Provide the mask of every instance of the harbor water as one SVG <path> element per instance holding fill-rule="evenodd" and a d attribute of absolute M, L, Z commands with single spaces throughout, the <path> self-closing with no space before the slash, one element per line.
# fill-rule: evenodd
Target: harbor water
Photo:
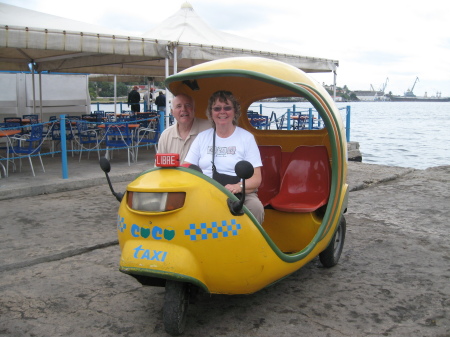
<path fill-rule="evenodd" d="M 450 165 L 450 102 L 347 102 L 338 104 L 345 124 L 346 106 L 350 106 L 351 115 L 350 128 L 350 141 L 359 142 L 363 162 L 366 163 L 422 169 L 444 165 Z M 278 115 L 290 108 L 292 112 L 293 104 L 298 109 L 310 107 L 309 103 L 281 103 L 264 102 L 250 106 L 253 110 L 258 111 L 261 103 L 266 114 L 271 109 Z"/>
<path fill-rule="evenodd" d="M 346 120 L 346 106 L 350 106 L 350 141 L 359 142 L 363 162 L 366 163 L 422 169 L 444 165 L 450 165 L 450 102 L 346 102 L 337 104 L 341 112 L 344 124 Z M 311 107 L 310 103 L 300 102 L 257 102 L 251 105 L 249 109 L 259 112 L 262 105 L 263 114 L 269 116 L 273 111 L 278 116 L 280 116 L 295 105 L 297 111 Z M 103 105 L 99 107 L 106 111 L 114 111 L 113 105 Z M 92 111 L 97 110 L 97 104 L 91 106 Z"/>
<path fill-rule="evenodd" d="M 368 163 L 424 169 L 444 165 L 450 165 L 450 102 L 444 102 L 361 102 L 359 103 L 350 103 L 351 109 L 351 140 L 359 143 L 364 163 Z"/>

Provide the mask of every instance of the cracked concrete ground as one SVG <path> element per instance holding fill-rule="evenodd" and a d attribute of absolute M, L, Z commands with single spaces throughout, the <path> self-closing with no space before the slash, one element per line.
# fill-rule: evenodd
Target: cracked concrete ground
<path fill-rule="evenodd" d="M 340 263 L 332 269 L 322 268 L 316 259 L 284 280 L 255 294 L 243 296 L 201 295 L 197 302 L 189 307 L 186 336 L 450 336 L 450 243 L 448 237 L 450 166 L 418 170 L 357 163 L 349 163 L 349 180 L 350 190 L 347 218 L 347 237 Z M 142 286 L 132 278 L 117 271 L 120 255 L 116 234 L 116 213 L 118 204 L 103 183 L 98 186 L 37 196 L 0 200 L 1 217 L 0 228 L 0 336 L 166 336 L 162 322 L 163 288 Z M 117 190 L 124 190 L 126 182 L 115 183 Z"/>

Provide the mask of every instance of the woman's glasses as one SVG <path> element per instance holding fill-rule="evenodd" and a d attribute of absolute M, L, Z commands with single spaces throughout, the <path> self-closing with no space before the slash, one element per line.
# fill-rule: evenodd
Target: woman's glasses
<path fill-rule="evenodd" d="M 219 112 L 223 109 L 225 111 L 230 111 L 234 108 L 231 106 L 225 106 L 221 107 L 218 106 L 214 107 L 211 109 L 215 112 Z"/>

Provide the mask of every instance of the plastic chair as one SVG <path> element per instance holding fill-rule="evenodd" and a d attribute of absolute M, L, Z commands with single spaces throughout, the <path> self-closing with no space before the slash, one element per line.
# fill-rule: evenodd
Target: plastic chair
<path fill-rule="evenodd" d="M 271 146 L 259 146 L 260 153 L 263 166 L 261 168 L 262 181 L 257 193 L 259 198 L 263 205 L 263 206 L 267 206 L 272 198 L 273 198 L 278 194 L 280 187 L 280 182 L 281 178 L 280 175 L 282 158 L 281 147 L 276 145 Z"/>
<path fill-rule="evenodd" d="M 24 119 L 28 119 L 30 120 L 30 124 L 38 124 L 39 122 L 39 115 L 35 114 L 31 114 L 29 115 L 23 115 L 22 118 Z"/>
<path fill-rule="evenodd" d="M 22 118 L 20 117 L 5 117 L 4 120 L 4 127 L 12 129 L 12 128 L 21 130 L 21 133 L 16 135 L 15 137 L 19 137 L 23 134 L 23 130 L 21 128 L 22 122 Z"/>
<path fill-rule="evenodd" d="M 55 142 L 61 142 L 61 127 L 59 122 L 55 122 L 50 126 L 51 130 L 52 150 L 52 157 L 54 157 L 55 146 Z M 74 156 L 73 151 L 73 144 L 74 136 L 72 126 L 70 121 L 66 120 L 65 124 L 66 132 L 66 141 L 70 141 L 71 143 L 72 157 Z"/>
<path fill-rule="evenodd" d="M 106 117 L 105 111 L 104 110 L 100 110 L 98 111 L 94 111 L 93 114 L 97 115 L 101 115 L 102 117 Z"/>
<path fill-rule="evenodd" d="M 328 201 L 330 189 L 330 166 L 326 146 L 300 146 L 294 150 L 282 179 L 279 193 L 270 202 L 271 206 L 276 210 L 288 212 L 311 212 L 326 204 Z"/>
<path fill-rule="evenodd" d="M 113 112 L 110 112 L 106 113 L 106 118 L 107 122 L 114 122 L 116 119 L 115 113 Z"/>
<path fill-rule="evenodd" d="M 137 163 L 138 157 L 138 153 L 140 144 L 141 145 L 147 145 L 147 149 L 149 145 L 153 145 L 155 148 L 155 153 L 157 150 L 157 143 L 158 145 L 159 137 L 160 133 L 159 128 L 151 129 L 153 128 L 140 128 L 135 131 L 134 137 L 135 151 L 135 160 Z"/>
<path fill-rule="evenodd" d="M 95 122 L 98 124 L 100 124 L 104 122 L 103 117 L 104 119 L 105 115 L 104 112 L 96 112 L 90 116 L 95 117 Z"/>
<path fill-rule="evenodd" d="M 33 176 L 35 176 L 35 174 L 31 158 L 31 155 L 36 155 L 38 153 L 41 164 L 43 172 L 45 172 L 45 170 L 42 159 L 40 155 L 41 148 L 43 140 L 43 127 L 42 123 L 37 125 L 33 125 L 31 128 L 30 134 L 25 138 L 18 141 L 17 145 L 11 146 L 9 153 L 13 153 L 13 159 L 16 154 L 20 155 L 24 155 L 28 156 Z M 21 160 L 20 158 L 20 171 L 21 169 Z M 22 144 L 25 143 L 25 145 Z"/>
<path fill-rule="evenodd" d="M 94 144 L 97 149 L 99 161 L 100 159 L 99 143 L 98 134 L 98 130 L 91 129 L 86 121 L 77 121 L 76 126 L 78 132 L 77 137 L 78 135 L 78 141 L 80 145 L 80 151 L 79 162 L 81 161 L 82 151 L 85 147 L 84 145 L 89 145 L 89 150 L 91 149 L 91 145 Z M 89 160 L 89 156 L 91 151 L 88 151 L 88 158 Z"/>
<path fill-rule="evenodd" d="M 148 113 L 140 113 L 136 121 L 139 123 L 141 128 L 152 128 L 152 129 L 156 128 L 157 124 L 156 122 L 158 117 L 156 117 L 158 116 L 154 113 L 146 112 Z"/>
<path fill-rule="evenodd" d="M 132 150 L 133 146 L 133 136 L 132 132 L 127 123 L 121 124 L 119 125 L 115 123 L 105 123 L 105 127 L 106 129 L 105 134 L 105 138 L 106 152 L 105 157 L 109 159 L 109 148 L 126 148 L 128 153 L 128 164 L 130 167 L 130 154 L 133 154 Z"/>

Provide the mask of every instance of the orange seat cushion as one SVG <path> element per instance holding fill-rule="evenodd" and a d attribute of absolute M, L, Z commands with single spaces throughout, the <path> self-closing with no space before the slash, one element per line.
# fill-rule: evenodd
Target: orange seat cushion
<path fill-rule="evenodd" d="M 330 166 L 326 146 L 299 146 L 291 155 L 290 161 L 283 176 L 279 192 L 269 203 L 276 210 L 289 212 L 311 212 L 326 204 L 328 201 L 330 189 Z"/>

